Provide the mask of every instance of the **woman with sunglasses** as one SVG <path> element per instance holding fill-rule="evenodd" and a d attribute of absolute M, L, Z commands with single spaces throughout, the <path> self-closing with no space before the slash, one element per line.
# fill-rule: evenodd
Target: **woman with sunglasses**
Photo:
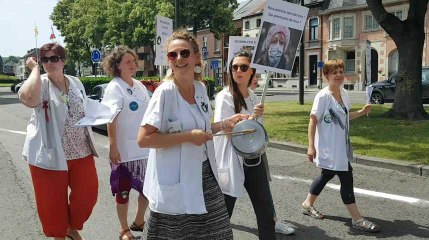
<path fill-rule="evenodd" d="M 31 72 L 30 76 L 20 89 L 19 98 L 23 104 L 33 109 L 33 113 L 29 122 L 23 153 L 24 158 L 29 164 L 35 194 L 37 209 L 44 233 L 48 237 L 56 239 L 68 239 L 81 240 L 78 230 L 82 230 L 84 224 L 88 219 L 97 201 L 98 189 L 98 182 L 94 159 L 97 155 L 94 147 L 91 127 L 79 128 L 74 126 L 85 114 L 86 93 L 82 83 L 75 77 L 63 74 L 65 59 L 65 49 L 57 43 L 47 43 L 40 48 L 40 60 L 46 73 L 41 76 L 38 64 L 34 58 L 27 59 L 26 63 Z"/>
<path fill-rule="evenodd" d="M 107 86 L 103 98 L 103 103 L 115 109 L 121 110 L 113 122 L 107 125 L 107 129 L 109 141 L 109 156 L 112 168 L 110 179 L 111 189 L 114 196 L 116 196 L 116 208 L 120 226 L 119 240 L 123 240 L 134 239 L 131 230 L 143 232 L 144 222 L 144 217 L 148 202 L 147 198 L 143 195 L 143 187 L 149 150 L 145 148 L 140 148 L 137 143 L 137 133 L 150 98 L 146 87 L 139 81 L 133 78 L 137 70 L 137 54 L 126 46 L 121 45 L 116 47 L 106 58 L 103 63 L 104 68 L 108 74 L 114 77 Z M 127 222 L 129 195 L 132 188 L 139 192 L 137 210 L 133 223 L 129 227 Z"/>
<path fill-rule="evenodd" d="M 340 60 L 334 59 L 326 62 L 323 67 L 323 74 L 326 78 L 328 82 L 328 86 L 321 90 L 315 97 L 311 111 L 308 129 L 308 139 L 309 145 L 307 155 L 310 162 L 315 162 L 317 167 L 321 168 L 321 175 L 315 178 L 312 183 L 308 194 L 301 208 L 302 213 L 317 219 L 323 219 L 324 215 L 315 209 L 313 205 L 319 195 L 327 183 L 337 174 L 341 184 L 340 192 L 342 200 L 350 214 L 352 218 L 352 227 L 359 230 L 370 232 L 376 232 L 380 231 L 380 227 L 376 224 L 362 217 L 357 207 L 354 195 L 353 182 L 353 174 L 350 162 L 353 158 L 353 154 L 349 136 L 349 121 L 367 114 L 371 111 L 371 105 L 368 104 L 358 111 L 350 112 L 351 106 L 347 91 L 342 87 L 344 80 L 344 63 Z"/>
<path fill-rule="evenodd" d="M 276 219 L 272 197 L 269 185 L 269 179 L 266 161 L 266 155 L 264 154 L 256 159 L 244 159 L 235 152 L 230 140 L 230 136 L 223 136 L 214 139 L 215 149 L 215 154 L 217 162 L 219 175 L 221 180 L 220 185 L 224 195 L 229 217 L 233 216 L 232 215 L 236 199 L 246 190 L 251 200 L 257 219 L 259 239 L 275 239 L 276 225 Z M 239 113 L 252 115 L 253 118 L 259 119 L 263 115 L 264 107 L 259 101 L 255 93 L 249 89 L 256 70 L 250 67 L 251 57 L 246 51 L 241 51 L 234 56 L 229 65 L 229 76 L 228 87 L 217 94 L 215 101 L 216 103 L 214 121 L 220 121 L 233 115 Z M 284 234 L 292 234 L 295 229 L 288 227 L 284 222 L 278 222 L 278 231 Z M 244 165 L 244 161 L 252 164 L 257 162 L 261 159 L 264 163 L 251 167 Z"/>
<path fill-rule="evenodd" d="M 144 237 L 150 239 L 233 239 L 232 232 L 221 190 L 218 184 L 217 168 L 214 157 L 213 134 L 223 129 L 231 129 L 239 120 L 249 117 L 240 113 L 226 118 L 221 122 L 211 123 L 211 115 L 212 111 L 205 86 L 201 82 L 202 62 L 200 48 L 194 37 L 185 30 L 175 31 L 167 40 L 166 47 L 168 52 L 167 56 L 170 69 L 165 81 L 156 89 L 152 97 L 142 122 L 138 137 L 138 142 L 141 147 L 151 148 L 149 156 L 144 188 L 144 194 L 149 198 L 150 216 L 146 225 Z"/>

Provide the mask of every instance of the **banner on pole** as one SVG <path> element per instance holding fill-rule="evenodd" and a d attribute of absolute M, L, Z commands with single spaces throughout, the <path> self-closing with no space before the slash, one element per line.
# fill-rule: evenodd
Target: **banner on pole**
<path fill-rule="evenodd" d="M 162 16 L 156 16 L 156 36 L 155 47 L 156 55 L 154 64 L 157 65 L 163 65 L 168 66 L 166 57 L 167 53 L 166 49 L 164 47 L 166 39 L 172 34 L 173 30 L 173 20 Z"/>

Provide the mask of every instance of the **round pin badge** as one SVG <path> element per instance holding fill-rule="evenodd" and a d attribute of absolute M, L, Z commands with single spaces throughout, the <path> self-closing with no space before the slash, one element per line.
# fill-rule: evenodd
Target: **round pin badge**
<path fill-rule="evenodd" d="M 133 101 L 129 104 L 129 106 L 130 110 L 135 111 L 139 108 L 137 107 L 139 107 L 137 102 Z"/>
<path fill-rule="evenodd" d="M 330 114 L 328 113 L 324 115 L 324 118 L 323 118 L 326 123 L 331 123 L 332 122 L 332 118 Z"/>

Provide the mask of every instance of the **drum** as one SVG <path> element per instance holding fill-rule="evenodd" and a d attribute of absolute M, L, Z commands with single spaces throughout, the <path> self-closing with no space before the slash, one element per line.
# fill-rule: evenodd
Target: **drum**
<path fill-rule="evenodd" d="M 268 136 L 265 129 L 264 129 L 263 125 L 256 121 L 252 120 L 245 120 L 236 124 L 233 129 L 233 132 L 245 131 L 249 129 L 255 129 L 255 131 L 249 133 L 237 135 L 232 135 L 231 140 L 233 147 L 237 154 L 241 156 L 246 159 L 253 159 L 257 158 L 264 153 L 268 145 Z"/>

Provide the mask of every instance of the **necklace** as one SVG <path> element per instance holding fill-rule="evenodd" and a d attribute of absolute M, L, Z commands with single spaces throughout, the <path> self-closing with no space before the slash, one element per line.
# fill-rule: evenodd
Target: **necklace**
<path fill-rule="evenodd" d="M 54 84 L 58 90 L 59 90 L 61 94 L 60 98 L 62 102 L 68 106 L 69 106 L 70 101 L 68 91 L 68 86 L 67 82 L 68 83 L 67 79 L 63 74 L 63 79 L 64 83 L 65 91 L 62 91 L 55 83 L 54 81 Z"/>

